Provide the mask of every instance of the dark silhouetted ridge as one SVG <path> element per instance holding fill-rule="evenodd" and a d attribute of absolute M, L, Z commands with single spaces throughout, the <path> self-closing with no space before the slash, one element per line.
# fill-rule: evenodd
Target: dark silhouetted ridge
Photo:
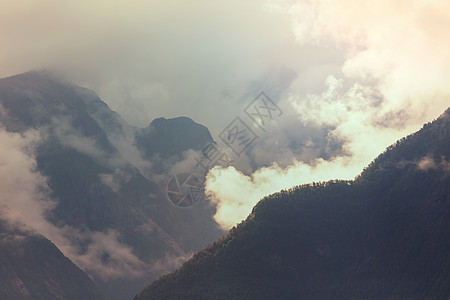
<path fill-rule="evenodd" d="M 393 299 L 450 299 L 450 112 L 448 109 L 439 119 L 426 125 L 419 131 L 397 142 L 377 158 L 353 181 L 334 181 L 304 185 L 266 197 L 259 202 L 245 221 L 229 231 L 225 236 L 199 252 L 180 269 L 153 282 L 138 295 L 134 300 L 161 299 Z"/>

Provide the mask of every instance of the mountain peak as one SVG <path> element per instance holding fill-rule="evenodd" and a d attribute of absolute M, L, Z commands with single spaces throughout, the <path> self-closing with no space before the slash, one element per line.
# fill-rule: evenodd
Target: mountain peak
<path fill-rule="evenodd" d="M 13 82 L 17 83 L 21 82 L 28 85 L 41 85 L 47 83 L 47 84 L 51 82 L 56 83 L 70 85 L 70 84 L 62 79 L 63 77 L 55 71 L 45 70 L 31 70 L 31 71 L 3 78 L 0 79 L 0 81 L 6 81 L 9 83 L 13 83 Z"/>
<path fill-rule="evenodd" d="M 268 196 L 260 201 L 246 220 L 231 230 L 228 234 L 196 254 L 178 270 L 152 283 L 137 296 L 134 300 L 159 299 L 399 299 L 448 299 L 450 295 L 450 217 L 450 178 L 449 174 L 450 140 L 449 109 L 441 117 L 390 147 L 369 165 L 356 181 L 331 181 L 326 183 L 304 185 Z"/>
<path fill-rule="evenodd" d="M 187 117 L 182 116 L 168 119 L 162 117 L 153 120 L 149 125 L 149 126 L 136 133 L 136 145 L 147 158 L 150 158 L 156 154 L 159 154 L 163 157 L 167 158 L 172 156 L 181 154 L 184 151 L 191 149 L 199 150 L 203 148 L 205 145 L 213 140 L 209 130 L 204 126 Z"/>
<path fill-rule="evenodd" d="M 194 121 L 190 118 L 185 116 L 178 116 L 180 117 L 171 118 L 167 118 L 169 119 L 162 117 L 156 118 L 152 120 L 148 127 L 153 126 L 157 127 L 162 126 L 179 125 L 189 125 L 191 126 L 196 124 L 200 125 Z"/>

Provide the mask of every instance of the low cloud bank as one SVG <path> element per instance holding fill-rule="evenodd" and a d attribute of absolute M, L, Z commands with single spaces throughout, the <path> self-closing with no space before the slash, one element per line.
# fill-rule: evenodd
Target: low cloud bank
<path fill-rule="evenodd" d="M 287 188 L 304 183 L 334 179 L 352 179 L 380 153 L 388 146 L 402 137 L 419 129 L 423 124 L 439 116 L 449 106 L 450 90 L 450 61 L 448 57 L 450 42 L 444 29 L 450 25 L 450 4 L 445 1 L 363 1 L 273 1 L 266 2 L 266 10 L 289 17 L 298 44 L 328 47 L 339 50 L 346 58 L 341 67 L 341 75 L 329 74 L 321 92 L 305 92 L 301 89 L 303 77 L 296 79 L 279 103 L 297 114 L 298 119 L 306 125 L 330 128 L 329 137 L 343 142 L 341 155 L 326 161 L 319 159 L 306 163 L 297 161 L 283 168 L 275 163 L 271 166 L 262 168 L 247 176 L 231 167 L 226 169 L 217 167 L 209 172 L 206 189 L 212 201 L 217 204 L 216 219 L 226 230 L 250 214 L 251 209 L 263 196 Z M 418 164 L 424 169 L 432 167 L 437 163 L 425 160 Z"/>

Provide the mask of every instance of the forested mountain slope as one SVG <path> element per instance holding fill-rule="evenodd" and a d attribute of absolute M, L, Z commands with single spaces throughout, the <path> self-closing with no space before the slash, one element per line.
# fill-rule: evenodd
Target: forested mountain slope
<path fill-rule="evenodd" d="M 377 158 L 353 181 L 334 181 L 304 185 L 265 197 L 255 207 L 247 219 L 222 238 L 199 252 L 180 269 L 153 282 L 138 295 L 134 300 L 160 299 L 450 299 L 450 110 L 448 109 L 440 118 L 391 146 Z"/>

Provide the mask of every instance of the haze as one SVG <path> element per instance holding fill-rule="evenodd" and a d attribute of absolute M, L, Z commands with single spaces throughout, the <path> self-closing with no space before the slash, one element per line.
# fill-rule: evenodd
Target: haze
<path fill-rule="evenodd" d="M 226 169 L 216 168 L 209 174 L 215 178 L 207 182 L 207 191 L 218 206 L 216 219 L 226 229 L 243 219 L 262 196 L 296 184 L 335 178 L 352 179 L 387 146 L 403 136 L 420 128 L 423 123 L 433 120 L 449 106 L 450 82 L 450 40 L 447 35 L 450 24 L 450 3 L 446 1 L 244 1 L 114 1 L 66 2 L 65 1 L 2 1 L 0 15 L 0 78 L 35 69 L 55 70 L 68 80 L 95 90 L 103 100 L 133 125 L 144 127 L 155 117 L 187 116 L 208 127 L 215 140 L 227 124 L 241 113 L 260 91 L 267 93 L 284 112 L 282 118 L 260 137 L 257 144 L 238 165 Z M 314 150 L 298 152 L 292 146 L 292 140 L 305 149 L 309 147 Z M 333 140 L 337 147 L 325 148 Z M 328 150 L 325 156 L 316 149 Z M 326 130 L 322 137 L 318 130 Z"/>

